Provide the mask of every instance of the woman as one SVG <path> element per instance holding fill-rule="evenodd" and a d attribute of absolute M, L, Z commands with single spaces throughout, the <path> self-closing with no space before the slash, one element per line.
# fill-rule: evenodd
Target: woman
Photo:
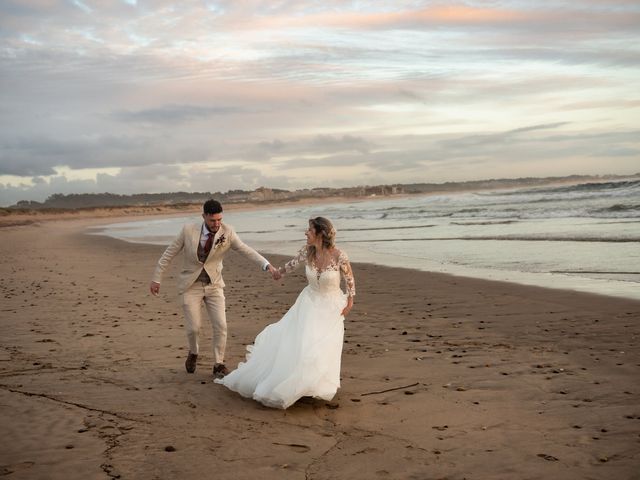
<path fill-rule="evenodd" d="M 355 284 L 350 264 L 346 254 L 335 247 L 335 230 L 330 221 L 322 217 L 309 219 L 309 227 L 305 234 L 308 241 L 295 257 L 278 270 L 282 273 L 290 272 L 304 262 L 308 284 L 299 295 L 294 304 L 279 321 L 266 327 L 256 338 L 253 346 L 248 346 L 247 361 L 239 364 L 237 369 L 215 383 L 222 384 L 246 397 L 252 398 L 270 407 L 286 409 L 304 395 L 331 401 L 340 385 L 340 368 L 344 329 L 344 318 L 352 308 L 355 291 Z M 347 295 L 340 288 L 341 276 L 345 279 Z"/>

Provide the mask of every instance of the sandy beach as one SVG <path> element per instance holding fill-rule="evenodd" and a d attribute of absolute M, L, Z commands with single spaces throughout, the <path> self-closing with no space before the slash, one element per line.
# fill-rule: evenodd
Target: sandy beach
<path fill-rule="evenodd" d="M 640 479 L 640 301 L 354 263 L 358 293 L 354 309 L 346 321 L 341 390 L 332 402 L 304 399 L 285 411 L 269 409 L 213 383 L 210 327 L 205 324 L 201 358 L 195 375 L 185 373 L 186 342 L 175 284 L 178 261 L 174 263 L 157 299 L 148 294 L 148 283 L 155 264 L 164 247 L 128 243 L 82 232 L 104 218 L 49 220 L 0 228 L 1 275 L 0 369 L 1 387 L 0 476 L 12 479 L 173 479 L 196 478 L 237 479 Z M 229 330 L 227 364 L 233 368 L 244 356 L 245 347 L 264 326 L 279 319 L 306 283 L 300 271 L 276 283 L 239 255 L 231 253 L 224 262 Z M 285 258 L 267 256 L 276 265 Z"/>

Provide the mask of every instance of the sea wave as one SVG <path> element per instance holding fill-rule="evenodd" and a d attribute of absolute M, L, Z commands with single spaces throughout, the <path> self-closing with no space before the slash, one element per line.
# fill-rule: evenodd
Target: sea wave
<path fill-rule="evenodd" d="M 629 205 L 621 204 L 614 204 L 614 205 L 604 208 L 592 210 L 592 213 L 596 214 L 603 212 L 640 212 L 640 204 Z"/>
<path fill-rule="evenodd" d="M 640 179 L 615 182 L 596 182 L 540 188 L 531 188 L 507 191 L 477 192 L 470 192 L 431 196 L 422 196 L 338 205 L 327 206 L 322 214 L 337 221 L 378 221 L 385 225 L 390 225 L 396 222 L 417 222 L 449 218 L 458 220 L 473 219 L 478 221 L 562 218 L 608 218 L 619 219 L 640 217 Z"/>
<path fill-rule="evenodd" d="M 497 220 L 493 221 L 489 220 L 487 221 L 482 221 L 476 222 L 472 221 L 470 222 L 450 222 L 451 225 L 464 226 L 479 226 L 498 225 L 502 225 L 516 223 L 519 221 L 517 220 Z"/>
<path fill-rule="evenodd" d="M 584 199 L 579 201 L 533 202 L 519 205 L 507 204 L 489 204 L 474 206 L 467 206 L 459 205 L 446 208 L 427 208 L 423 206 L 391 212 L 361 211 L 343 212 L 331 217 L 340 220 L 377 220 L 390 224 L 396 221 L 410 221 L 415 222 L 450 218 L 455 220 L 474 219 L 513 221 L 529 219 L 568 218 L 607 218 L 618 219 L 627 218 L 631 219 L 640 217 L 640 204 L 617 202 L 613 204 L 601 201 Z"/>
<path fill-rule="evenodd" d="M 525 189 L 503 192 L 492 192 L 491 195 L 504 196 L 530 194 L 534 194 L 538 195 L 543 194 L 569 193 L 578 192 L 593 192 L 616 191 L 626 189 L 636 191 L 640 189 L 640 180 L 624 180 L 626 181 L 608 182 L 591 182 L 578 184 L 550 187 L 546 187 Z"/>
<path fill-rule="evenodd" d="M 395 226 L 373 227 L 351 228 L 341 228 L 340 230 L 341 232 L 352 231 L 364 231 L 387 230 L 395 230 L 414 229 L 434 227 L 437 225 L 431 224 L 427 225 L 411 225 Z"/>
<path fill-rule="evenodd" d="M 640 237 L 607 237 L 585 236 L 530 236 L 511 235 L 507 236 L 480 236 L 458 237 L 432 237 L 410 238 L 392 238 L 372 239 L 344 240 L 343 243 L 367 243 L 390 242 L 407 242 L 414 241 L 418 242 L 427 241 L 520 241 L 553 242 L 582 242 L 605 243 L 640 243 Z"/>
<path fill-rule="evenodd" d="M 409 225 L 395 226 L 373 227 L 344 228 L 340 228 L 340 232 L 361 232 L 366 231 L 389 230 L 396 230 L 417 229 L 435 227 L 435 224 L 423 224 L 419 225 Z M 257 234 L 278 233 L 280 230 L 273 229 L 271 230 L 238 230 L 237 234 Z"/>

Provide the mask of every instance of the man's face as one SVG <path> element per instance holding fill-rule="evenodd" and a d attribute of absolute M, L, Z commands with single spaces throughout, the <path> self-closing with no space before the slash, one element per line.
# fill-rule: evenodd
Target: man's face
<path fill-rule="evenodd" d="M 207 227 L 210 231 L 214 233 L 218 231 L 221 225 L 222 221 L 222 213 L 210 214 L 203 213 L 202 216 Z"/>

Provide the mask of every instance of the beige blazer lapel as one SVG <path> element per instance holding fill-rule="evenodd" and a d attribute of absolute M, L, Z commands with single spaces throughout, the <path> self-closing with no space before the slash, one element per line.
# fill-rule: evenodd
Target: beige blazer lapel
<path fill-rule="evenodd" d="M 198 255 L 198 251 L 200 243 L 200 240 L 202 233 L 203 224 L 199 224 L 199 228 L 193 228 L 190 233 L 191 237 L 189 240 L 189 242 L 193 250 L 189 255 L 193 258 L 191 259 L 197 263 L 200 263 Z"/>
<path fill-rule="evenodd" d="M 221 225 L 217 232 L 216 232 L 214 236 L 214 240 L 210 251 L 205 261 L 210 260 L 208 259 L 213 258 L 216 252 L 220 246 L 220 241 L 223 236 L 224 236 L 225 232 L 225 230 L 224 225 Z"/>

